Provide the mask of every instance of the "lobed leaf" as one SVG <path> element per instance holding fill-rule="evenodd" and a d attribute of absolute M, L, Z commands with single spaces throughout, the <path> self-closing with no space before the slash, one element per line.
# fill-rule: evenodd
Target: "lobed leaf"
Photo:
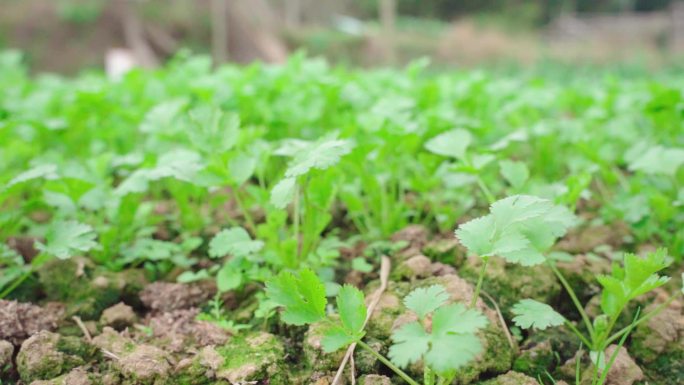
<path fill-rule="evenodd" d="M 322 319 L 325 317 L 325 307 L 327 303 L 325 292 L 325 287 L 315 273 L 308 269 L 305 269 L 300 272 L 298 277 L 290 272 L 283 272 L 266 283 L 266 294 L 274 303 L 285 308 L 281 318 L 285 323 L 296 325 L 301 325 L 313 323 Z"/>
<path fill-rule="evenodd" d="M 496 256 L 502 257 L 509 262 L 529 266 L 539 264 L 545 261 L 543 253 L 553 245 L 557 238 L 563 235 L 575 223 L 575 217 L 570 211 L 563 207 L 554 205 L 551 201 L 533 196 L 521 195 L 516 195 L 495 202 L 491 207 L 490 214 L 470 221 L 459 226 L 455 233 L 462 244 L 472 253 L 481 257 Z"/>
<path fill-rule="evenodd" d="M 516 315 L 513 319 L 516 325 L 524 329 L 535 328 L 533 329 L 544 330 L 552 326 L 560 326 L 565 322 L 565 318 L 548 305 L 531 299 L 523 299 L 516 304 L 512 309 L 512 313 Z"/>
<path fill-rule="evenodd" d="M 38 243 L 36 245 L 37 249 L 44 253 L 54 256 L 60 259 L 67 259 L 81 252 L 86 252 L 99 246 L 95 241 L 96 235 L 91 226 L 74 221 L 56 221 L 51 224 L 45 236 L 46 240 L 46 244 Z"/>
<path fill-rule="evenodd" d="M 466 129 L 454 129 L 438 135 L 425 143 L 425 148 L 434 154 L 462 159 L 465 155 L 467 149 L 472 141 L 472 135 Z"/>
<path fill-rule="evenodd" d="M 312 169 L 324 170 L 338 163 L 341 157 L 349 153 L 352 148 L 352 144 L 350 140 L 336 139 L 328 139 L 313 143 L 305 149 L 297 154 L 286 170 L 285 177 L 292 178 L 305 174 Z"/>
<path fill-rule="evenodd" d="M 363 328 L 367 314 L 364 297 L 363 293 L 358 289 L 350 285 L 344 285 L 339 291 L 337 298 L 337 306 L 340 317 L 345 329 L 352 333 L 359 333 L 363 331 Z"/>
<path fill-rule="evenodd" d="M 264 244 L 262 241 L 256 240 L 252 240 L 248 232 L 243 227 L 233 227 L 228 229 L 224 229 L 213 237 L 209 245 L 209 257 L 216 258 L 228 255 L 232 255 L 237 257 L 246 256 L 258 252 L 263 248 Z"/>
<path fill-rule="evenodd" d="M 434 311 L 446 303 L 450 297 L 443 286 L 439 285 L 435 285 L 428 287 L 415 289 L 405 297 L 404 302 L 405 306 L 417 314 L 420 319 L 424 319 L 426 315 Z"/>

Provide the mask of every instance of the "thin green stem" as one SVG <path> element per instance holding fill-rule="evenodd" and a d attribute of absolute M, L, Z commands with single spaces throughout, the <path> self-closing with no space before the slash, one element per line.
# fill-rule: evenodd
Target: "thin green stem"
<path fill-rule="evenodd" d="M 610 369 L 614 363 L 620 350 L 624 344 L 628 336 L 632 330 L 636 327 L 637 323 L 640 313 L 640 309 L 638 309 L 636 314 L 632 322 L 628 326 L 628 330 L 621 338 L 616 349 L 614 351 L 602 372 L 601 378 L 599 380 L 598 385 L 602 385 L 606 380 L 608 373 Z"/>
<path fill-rule="evenodd" d="M 237 205 L 246 221 L 249 228 L 252 232 L 254 234 L 256 234 L 256 226 L 254 221 L 253 220 L 251 215 L 244 205 L 242 199 L 240 198 L 238 189 L 236 189 L 233 194 Z"/>
<path fill-rule="evenodd" d="M 581 345 L 580 345 L 578 353 L 576 356 L 575 378 L 575 385 L 580 385 L 581 377 L 581 361 L 583 350 L 582 351 L 583 346 Z"/>
<path fill-rule="evenodd" d="M 49 254 L 41 253 L 36 255 L 29 266 L 29 268 L 23 275 L 18 278 L 9 286 L 3 290 L 0 294 L 0 300 L 7 296 L 18 287 L 35 272 L 37 268 L 41 266 L 51 258 Z"/>
<path fill-rule="evenodd" d="M 484 278 L 489 259 L 489 256 L 484 256 L 486 257 L 482 257 L 483 263 L 480 269 L 478 280 L 473 296 L 469 305 L 470 308 L 473 308 L 476 304 L 479 297 L 479 293 L 480 293 Z"/>
<path fill-rule="evenodd" d="M 434 372 L 430 369 L 430 367 L 426 365 L 424 365 L 424 379 L 423 381 L 424 385 L 435 385 L 435 376 Z"/>
<path fill-rule="evenodd" d="M 481 189 L 487 200 L 490 205 L 494 203 L 496 200 L 495 196 L 492 193 L 486 185 L 480 176 L 476 176 L 476 181 L 478 185 L 479 188 Z"/>
<path fill-rule="evenodd" d="M 591 322 L 588 316 L 584 310 L 576 295 L 574 291 L 565 278 L 552 261 L 549 260 L 548 263 L 550 267 L 554 273 L 558 278 L 568 294 L 571 297 L 572 301 L 580 314 L 590 335 L 590 339 L 594 342 L 595 336 L 593 327 Z M 594 348 L 593 344 L 589 344 L 590 351 Z"/>
<path fill-rule="evenodd" d="M 373 349 L 365 343 L 363 341 L 359 340 L 357 344 L 368 351 L 374 356 L 381 362 L 407 382 L 411 385 L 421 385 L 412 379 L 403 371 L 390 362 L 390 361 L 380 354 Z"/>
<path fill-rule="evenodd" d="M 635 322 L 634 327 L 638 326 L 639 324 L 648 320 L 658 314 L 668 306 L 675 299 L 681 295 L 680 293 L 674 295 L 654 309 L 651 312 L 647 313 Z M 605 345 L 608 346 L 613 342 L 632 329 L 632 325 L 630 324 L 615 333 L 610 337 L 606 340 Z"/>
<path fill-rule="evenodd" d="M 298 264 L 300 260 L 301 246 L 301 240 L 299 235 L 300 219 L 300 194 L 299 187 L 296 183 L 295 187 L 294 200 L 294 211 L 293 216 L 294 214 L 293 222 L 294 236 L 297 243 L 296 260 Z"/>
<path fill-rule="evenodd" d="M 578 337 L 582 342 L 583 343 L 588 346 L 591 346 L 591 344 L 585 336 L 569 321 L 565 319 L 565 325 L 569 327 Z"/>
<path fill-rule="evenodd" d="M 19 286 L 27 279 L 30 277 L 33 272 L 33 269 L 31 268 L 18 278 L 14 280 L 14 282 L 3 290 L 0 294 L 0 299 L 2 299 L 6 297 L 7 296 Z"/>

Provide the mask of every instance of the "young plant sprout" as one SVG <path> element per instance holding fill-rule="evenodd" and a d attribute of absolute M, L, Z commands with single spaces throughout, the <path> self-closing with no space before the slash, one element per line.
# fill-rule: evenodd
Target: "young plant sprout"
<path fill-rule="evenodd" d="M 367 314 L 363 292 L 352 286 L 344 285 L 336 296 L 337 318 L 326 313 L 327 302 L 324 285 L 314 272 L 305 268 L 297 275 L 284 271 L 265 284 L 268 298 L 282 308 L 281 320 L 291 325 L 304 325 L 323 322 L 326 327 L 322 341 L 323 350 L 328 353 L 356 344 L 369 352 L 410 385 L 420 385 L 400 368 L 422 360 L 424 368 L 424 385 L 444 385 L 452 382 L 459 369 L 475 358 L 483 349 L 476 332 L 487 325 L 487 319 L 477 310 L 467 308 L 461 304 L 447 304 L 449 297 L 444 288 L 438 285 L 414 290 L 405 299 L 405 304 L 419 319 L 404 325 L 391 335 L 394 343 L 390 348 L 388 359 L 376 351 L 362 340 L 365 335 L 364 326 Z"/>
<path fill-rule="evenodd" d="M 544 263 L 553 264 L 544 253 L 551 248 L 559 237 L 563 236 L 566 232 L 575 222 L 575 217 L 569 210 L 562 206 L 554 205 L 551 201 L 533 196 L 525 195 L 515 195 L 495 202 L 491 205 L 490 214 L 475 219 L 461 225 L 455 232 L 457 237 L 470 253 L 482 259 L 482 264 L 473 298 L 470 304 L 471 309 L 475 304 L 480 292 L 490 258 L 497 257 L 503 258 L 506 262 L 519 264 L 523 266 L 532 266 Z"/>
<path fill-rule="evenodd" d="M 655 252 L 649 253 L 643 258 L 631 253 L 624 254 L 623 266 L 614 265 L 611 275 L 598 275 L 597 279 L 603 288 L 600 306 L 602 312 L 591 321 L 583 306 L 578 302 L 575 292 L 561 273 L 551 261 L 554 271 L 572 299 L 584 323 L 586 334 L 582 332 L 573 324 L 550 306 L 531 299 L 524 299 L 517 303 L 512 310 L 515 315 L 513 320 L 520 328 L 544 330 L 549 327 L 565 325 L 579 338 L 583 345 L 589 349 L 594 368 L 591 377 L 591 385 L 601 385 L 605 383 L 607 375 L 617 356 L 618 349 L 609 357 L 604 356 L 607 347 L 617 341 L 618 347 L 622 347 L 626 339 L 636 326 L 655 316 L 668 306 L 680 293 L 672 296 L 649 312 L 642 315 L 639 310 L 630 324 L 615 332 L 615 325 L 629 304 L 637 298 L 667 283 L 670 277 L 657 274 L 670 265 L 671 261 L 665 249 L 659 249 Z"/>

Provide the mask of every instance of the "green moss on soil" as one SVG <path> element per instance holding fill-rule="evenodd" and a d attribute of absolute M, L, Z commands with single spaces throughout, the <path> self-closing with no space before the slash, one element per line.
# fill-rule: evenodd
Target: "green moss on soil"
<path fill-rule="evenodd" d="M 145 282 L 144 277 L 140 272 L 133 270 L 118 273 L 109 271 L 100 267 L 95 267 L 89 260 L 78 258 L 66 260 L 51 260 L 38 270 L 39 281 L 48 300 L 64 302 L 67 306 L 65 316 L 78 315 L 84 320 L 98 320 L 102 311 L 124 299 L 137 297 L 137 293 L 141 290 Z"/>
<path fill-rule="evenodd" d="M 552 303 L 558 297 L 561 288 L 555 276 L 549 267 L 542 265 L 527 267 L 514 264 L 508 264 L 499 258 L 492 258 L 488 265 L 482 290 L 496 300 L 505 318 L 510 319 L 512 315 L 510 311 L 511 307 L 521 299 L 530 298 L 546 303 Z M 482 261 L 478 258 L 470 258 L 459 271 L 459 275 L 474 285 L 477 281 Z"/>
<path fill-rule="evenodd" d="M 513 370 L 524 373 L 532 377 L 545 376 L 546 372 L 553 373 L 556 367 L 562 364 L 573 356 L 575 352 L 579 349 L 579 342 L 576 336 L 564 327 L 559 328 L 552 328 L 542 331 L 533 331 L 523 343 L 520 353 L 515 359 L 513 363 Z"/>
<path fill-rule="evenodd" d="M 270 385 L 283 385 L 288 384 L 288 371 L 283 365 L 283 359 L 285 350 L 281 341 L 275 336 L 268 333 L 255 332 L 235 337 L 224 346 L 217 348 L 218 353 L 225 359 L 218 372 L 218 377 L 227 379 L 234 382 L 261 381 L 268 379 Z"/>

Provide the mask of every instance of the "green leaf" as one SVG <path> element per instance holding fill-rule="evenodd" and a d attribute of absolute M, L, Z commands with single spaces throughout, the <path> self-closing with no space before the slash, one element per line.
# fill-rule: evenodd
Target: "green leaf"
<path fill-rule="evenodd" d="M 431 139 L 425 143 L 426 149 L 434 154 L 462 159 L 472 140 L 472 135 L 467 130 L 461 129 L 455 129 L 443 133 Z"/>
<path fill-rule="evenodd" d="M 327 303 L 325 292 L 325 287 L 315 273 L 308 269 L 305 269 L 300 272 L 298 277 L 291 273 L 284 271 L 266 283 L 266 292 L 268 297 L 275 303 L 285 308 L 281 319 L 288 324 L 299 325 L 309 324 L 320 320 L 325 317 L 325 307 Z"/>
<path fill-rule="evenodd" d="M 513 306 L 512 313 L 516 315 L 513 319 L 516 325 L 524 329 L 534 328 L 540 330 L 544 330 L 549 327 L 554 326 L 560 326 L 565 322 L 565 318 L 548 305 L 531 299 L 523 299 Z"/>
<path fill-rule="evenodd" d="M 373 265 L 369 264 L 364 257 L 357 257 L 352 260 L 352 269 L 358 271 L 365 273 L 370 273 L 373 269 Z"/>
<path fill-rule="evenodd" d="M 418 362 L 424 354 L 428 352 L 431 337 L 418 322 L 412 322 L 404 325 L 395 331 L 392 335 L 393 344 L 390 348 L 388 354 L 392 362 L 401 367 L 405 367 L 412 363 Z"/>
<path fill-rule="evenodd" d="M 205 269 L 202 269 L 196 272 L 189 270 L 185 271 L 179 275 L 176 279 L 177 282 L 182 283 L 187 283 L 194 282 L 210 278 L 209 272 Z"/>
<path fill-rule="evenodd" d="M 525 266 L 532 266 L 545 261 L 544 253 L 575 223 L 575 216 L 563 206 L 556 206 L 551 201 L 533 196 L 521 195 L 516 195 L 495 202 L 491 207 L 490 214 L 470 221 L 460 226 L 455 233 L 462 244 L 472 253 L 481 257 L 490 256 L 499 256 L 512 263 L 518 263 Z"/>
<path fill-rule="evenodd" d="M 232 149 L 236 144 L 238 140 L 240 131 L 240 117 L 235 113 L 226 113 L 216 107 L 202 106 L 189 111 L 188 115 L 192 124 L 186 131 L 190 141 L 198 151 L 211 154 L 219 154 L 224 153 Z"/>
<path fill-rule="evenodd" d="M 257 165 L 257 157 L 251 154 L 241 152 L 229 161 L 228 167 L 233 182 L 236 186 L 240 186 L 246 182 L 253 175 Z"/>
<path fill-rule="evenodd" d="M 216 258 L 228 255 L 232 255 L 238 257 L 246 256 L 258 252 L 263 248 L 264 244 L 262 241 L 252 240 L 248 232 L 243 227 L 234 227 L 223 230 L 214 236 L 209 245 L 209 257 Z"/>
<path fill-rule="evenodd" d="M 278 183 L 274 186 L 271 192 L 270 203 L 278 209 L 282 209 L 286 207 L 293 200 L 296 186 L 296 178 L 284 178 Z"/>
<path fill-rule="evenodd" d="M 659 174 L 671 176 L 675 175 L 679 167 L 684 166 L 684 149 L 680 148 L 668 148 L 661 146 L 654 146 L 643 152 L 629 163 L 629 169 L 632 171 L 640 171 L 649 174 Z"/>
<path fill-rule="evenodd" d="M 338 163 L 341 157 L 349 153 L 352 148 L 352 144 L 350 140 L 334 139 L 328 139 L 316 142 L 308 146 L 302 151 L 298 153 L 290 164 L 284 175 L 288 178 L 293 178 L 304 174 L 308 172 L 312 169 L 324 170 Z"/>
<path fill-rule="evenodd" d="M 508 160 L 504 160 L 499 163 L 501 175 L 503 176 L 510 185 L 517 189 L 521 188 L 529 178 L 529 170 L 526 165 L 522 162 Z"/>
<path fill-rule="evenodd" d="M 445 376 L 457 370 L 469 362 L 482 352 L 483 347 L 476 333 L 487 325 L 488 320 L 481 312 L 475 309 L 468 309 L 462 304 L 453 304 L 437 308 L 434 312 L 431 325 L 432 329 L 429 334 L 419 322 L 411 322 L 397 329 L 392 336 L 394 343 L 390 348 L 389 355 L 393 362 L 402 367 L 424 358 L 426 363 L 440 375 Z M 420 297 L 426 292 L 421 291 Z"/>
<path fill-rule="evenodd" d="M 475 333 L 480 329 L 485 327 L 488 322 L 486 317 L 479 311 L 475 309 L 469 309 L 460 303 L 457 303 L 441 307 L 434 312 L 432 320 L 432 334 L 436 336 L 451 334 L 460 334 Z"/>
<path fill-rule="evenodd" d="M 216 281 L 219 291 L 224 292 L 230 291 L 240 287 L 243 281 L 243 275 L 242 270 L 234 266 L 227 262 L 217 273 L 216 277 Z"/>
<path fill-rule="evenodd" d="M 426 363 L 438 374 L 445 377 L 450 373 L 452 373 L 463 367 L 476 358 L 483 350 L 482 344 L 478 336 L 474 334 L 447 334 L 437 338 L 433 338 L 431 342 L 431 348 L 425 356 Z"/>
<path fill-rule="evenodd" d="M 416 313 L 421 320 L 425 318 L 425 316 L 446 303 L 450 297 L 443 286 L 439 285 L 435 285 L 425 288 L 418 288 L 414 290 L 405 297 L 404 302 L 406 307 Z"/>
<path fill-rule="evenodd" d="M 601 302 L 601 307 L 604 313 L 614 317 L 618 315 L 627 304 L 630 301 L 668 282 L 669 277 L 656 274 L 670 265 L 670 260 L 667 254 L 667 250 L 661 248 L 654 252 L 649 253 L 643 258 L 637 255 L 629 253 L 625 254 L 624 259 L 624 269 L 618 266 L 614 266 L 611 276 L 604 275 L 600 275 L 596 278 L 603 287 Z"/>
<path fill-rule="evenodd" d="M 148 111 L 139 127 L 139 130 L 144 133 L 153 133 L 171 130 L 173 122 L 187 103 L 187 101 L 183 99 L 178 99 L 176 100 L 165 101 L 156 105 Z"/>
<path fill-rule="evenodd" d="M 330 353 L 340 349 L 353 343 L 357 341 L 361 337 L 357 337 L 341 327 L 335 326 L 328 329 L 324 332 L 321 344 L 325 353 Z"/>
<path fill-rule="evenodd" d="M 204 168 L 200 155 L 192 151 L 182 149 L 178 149 L 163 154 L 158 158 L 156 166 L 152 168 L 148 168 L 138 169 L 130 175 L 116 188 L 115 193 L 120 196 L 124 196 L 130 193 L 141 193 L 147 191 L 150 182 L 159 180 L 165 178 L 172 178 L 186 182 L 194 183 L 198 172 Z"/>
<path fill-rule="evenodd" d="M 57 170 L 57 166 L 53 164 L 44 164 L 32 168 L 16 176 L 7 183 L 6 188 L 35 179 L 40 179 L 53 180 L 58 178 Z"/>
<path fill-rule="evenodd" d="M 344 285 L 339 291 L 337 298 L 337 305 L 340 318 L 346 330 L 352 333 L 357 333 L 362 332 L 367 313 L 363 293 L 358 289 L 350 285 Z"/>
<path fill-rule="evenodd" d="M 96 235 L 91 226 L 74 221 L 58 221 L 51 224 L 45 236 L 46 240 L 46 244 L 38 243 L 36 245 L 38 250 L 61 259 L 67 259 L 79 253 L 84 253 L 99 246 L 95 241 Z"/>

